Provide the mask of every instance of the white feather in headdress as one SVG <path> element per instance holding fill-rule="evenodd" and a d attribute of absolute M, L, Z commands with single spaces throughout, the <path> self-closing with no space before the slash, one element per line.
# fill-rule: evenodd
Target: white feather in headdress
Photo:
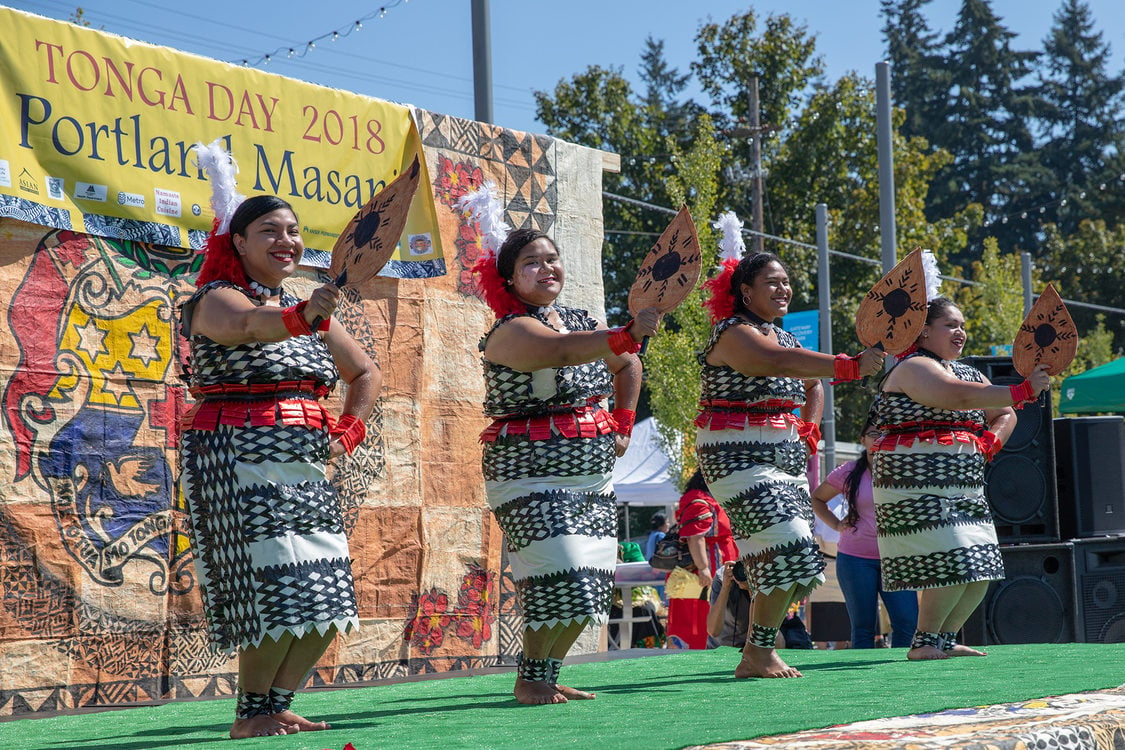
<path fill-rule="evenodd" d="M 925 277 L 927 301 L 931 301 L 940 295 L 940 287 L 942 282 L 936 258 L 931 250 L 922 250 L 922 263 Z"/>
<path fill-rule="evenodd" d="M 196 154 L 195 164 L 206 172 L 211 183 L 212 189 L 211 205 L 218 222 L 217 235 L 228 233 L 230 220 L 234 212 L 246 198 L 237 191 L 236 179 L 237 166 L 233 156 L 224 148 L 223 139 L 219 138 L 209 144 L 197 143 L 192 147 Z"/>
<path fill-rule="evenodd" d="M 496 184 L 489 180 L 475 190 L 462 196 L 457 202 L 457 208 L 471 215 L 471 219 L 479 223 L 482 237 L 482 245 L 485 251 L 492 254 L 494 259 L 498 258 L 499 249 L 512 229 L 503 219 L 503 206 L 496 194 Z"/>
<path fill-rule="evenodd" d="M 718 221 L 713 224 L 714 228 L 721 231 L 722 236 L 718 243 L 720 250 L 720 261 L 729 259 L 740 260 L 745 252 L 745 245 L 742 235 L 743 223 L 732 210 L 720 215 Z"/>

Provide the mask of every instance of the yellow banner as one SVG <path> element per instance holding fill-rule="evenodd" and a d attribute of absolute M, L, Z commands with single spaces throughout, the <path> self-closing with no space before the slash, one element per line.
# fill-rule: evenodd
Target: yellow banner
<path fill-rule="evenodd" d="M 201 248 L 211 225 L 210 184 L 194 162 L 191 145 L 223 138 L 239 166 L 238 191 L 245 195 L 273 193 L 292 203 L 301 221 L 309 264 L 327 266 L 327 254 L 356 211 L 421 152 L 420 138 L 408 107 L 244 68 L 0 7 L 4 40 L 0 52 L 0 215 L 59 229 L 184 248 Z M 415 277 L 443 275 L 444 264 L 428 175 L 424 172 L 399 250 L 382 274 Z"/>

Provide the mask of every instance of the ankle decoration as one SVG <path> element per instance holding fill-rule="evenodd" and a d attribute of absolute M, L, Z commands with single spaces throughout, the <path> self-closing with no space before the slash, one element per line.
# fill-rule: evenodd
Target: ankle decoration
<path fill-rule="evenodd" d="M 750 636 L 747 642 L 751 645 L 762 648 L 770 649 L 774 649 L 776 645 L 776 636 L 779 629 L 776 627 L 765 627 L 753 622 L 751 629 Z"/>
<path fill-rule="evenodd" d="M 947 652 L 952 650 L 958 644 L 957 639 L 957 633 L 953 631 L 943 632 L 939 634 L 942 640 L 942 650 Z"/>
<path fill-rule="evenodd" d="M 553 685 L 557 684 L 562 664 L 562 660 L 548 657 L 546 660 L 549 666 L 550 672 L 547 681 L 549 684 Z"/>
<path fill-rule="evenodd" d="M 295 691 L 277 687 L 270 687 L 269 694 L 269 698 L 271 705 L 271 714 L 276 714 L 288 710 L 295 694 Z"/>
<path fill-rule="evenodd" d="M 517 673 L 520 678 L 528 682 L 550 682 L 552 670 L 549 659 L 530 659 L 523 656 L 517 668 Z"/>
<path fill-rule="evenodd" d="M 942 636 L 938 633 L 916 630 L 911 643 L 911 648 L 917 648 L 929 646 L 939 649 L 942 649 Z"/>
<path fill-rule="evenodd" d="M 245 692 L 241 687 L 237 689 L 236 716 L 239 719 L 248 719 L 258 715 L 268 715 L 273 712 L 269 695 Z"/>

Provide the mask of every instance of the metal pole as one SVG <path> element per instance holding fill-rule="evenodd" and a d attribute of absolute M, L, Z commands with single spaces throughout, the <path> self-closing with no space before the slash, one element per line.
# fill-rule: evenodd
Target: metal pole
<path fill-rule="evenodd" d="M 762 130 L 760 122 L 759 87 L 759 81 L 757 76 L 752 76 L 749 83 L 749 119 L 752 132 L 751 139 L 751 150 L 750 154 L 752 175 L 752 215 L 751 220 L 752 228 L 757 234 L 752 235 L 752 248 L 754 254 L 764 252 L 764 240 L 760 233 L 764 231 L 763 204 L 763 184 L 761 166 L 761 138 Z"/>
<path fill-rule="evenodd" d="M 1020 256 L 1021 260 L 1021 273 L 1023 293 L 1023 313 L 1025 317 L 1029 313 L 1033 303 L 1032 274 L 1032 255 L 1028 252 L 1021 252 Z"/>
<path fill-rule="evenodd" d="M 493 123 L 493 116 L 490 28 L 489 23 L 489 0 L 472 0 L 472 36 L 475 119 L 480 122 Z"/>
<path fill-rule="evenodd" d="M 876 63 L 876 100 L 878 167 L 881 247 L 881 257 L 884 273 L 889 272 L 896 263 L 896 234 L 894 174 L 892 112 L 890 77 L 890 64 L 885 61 Z"/>
<path fill-rule="evenodd" d="M 832 353 L 830 294 L 830 281 L 827 218 L 827 206 L 823 202 L 815 205 L 816 237 L 818 252 L 818 292 L 820 347 L 821 352 Z M 821 475 L 822 480 L 835 466 L 836 443 L 833 388 L 825 384 L 824 389 L 824 412 L 821 423 L 822 435 L 825 443 L 824 456 L 825 465 Z"/>

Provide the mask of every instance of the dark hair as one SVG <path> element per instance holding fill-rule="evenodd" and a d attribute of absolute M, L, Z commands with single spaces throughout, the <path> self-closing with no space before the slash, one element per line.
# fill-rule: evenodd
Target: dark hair
<path fill-rule="evenodd" d="M 651 519 L 651 530 L 657 530 L 667 522 L 667 516 L 663 513 L 658 512 L 653 515 Z"/>
<path fill-rule="evenodd" d="M 685 487 L 685 492 L 693 490 L 699 490 L 710 494 L 709 488 L 705 479 L 702 474 L 701 469 L 697 468 L 688 481 Z"/>
<path fill-rule="evenodd" d="M 735 313 L 751 313 L 744 303 L 741 288 L 743 284 L 752 285 L 755 279 L 770 262 L 777 262 L 788 275 L 789 269 L 776 254 L 768 252 L 762 252 L 744 257 L 738 264 L 731 276 L 731 292 L 733 303 L 733 309 Z"/>
<path fill-rule="evenodd" d="M 930 325 L 939 317 L 943 316 L 951 310 L 959 310 L 959 307 L 950 299 L 943 296 L 939 296 L 929 301 L 927 305 L 927 313 L 925 321 L 925 325 Z"/>
<path fill-rule="evenodd" d="M 513 230 L 507 237 L 498 252 L 496 264 L 497 271 L 504 280 L 511 280 L 515 271 L 515 263 L 519 253 L 525 246 L 538 239 L 545 238 L 555 247 L 553 240 L 541 231 L 530 227 Z"/>
<path fill-rule="evenodd" d="M 842 492 L 848 503 L 848 511 L 843 523 L 850 527 L 855 527 L 858 522 L 858 509 L 856 500 L 862 477 L 869 469 L 870 463 L 868 452 L 861 444 L 861 449 L 854 466 L 844 479 Z M 860 440 L 875 424 L 875 414 L 870 412 L 860 431 Z"/>
<path fill-rule="evenodd" d="M 246 228 L 258 218 L 274 211 L 284 208 L 294 212 L 296 218 L 296 213 L 288 202 L 276 195 L 257 195 L 242 202 L 231 217 L 230 224 L 230 232 L 232 236 L 236 234 L 245 237 Z"/>

